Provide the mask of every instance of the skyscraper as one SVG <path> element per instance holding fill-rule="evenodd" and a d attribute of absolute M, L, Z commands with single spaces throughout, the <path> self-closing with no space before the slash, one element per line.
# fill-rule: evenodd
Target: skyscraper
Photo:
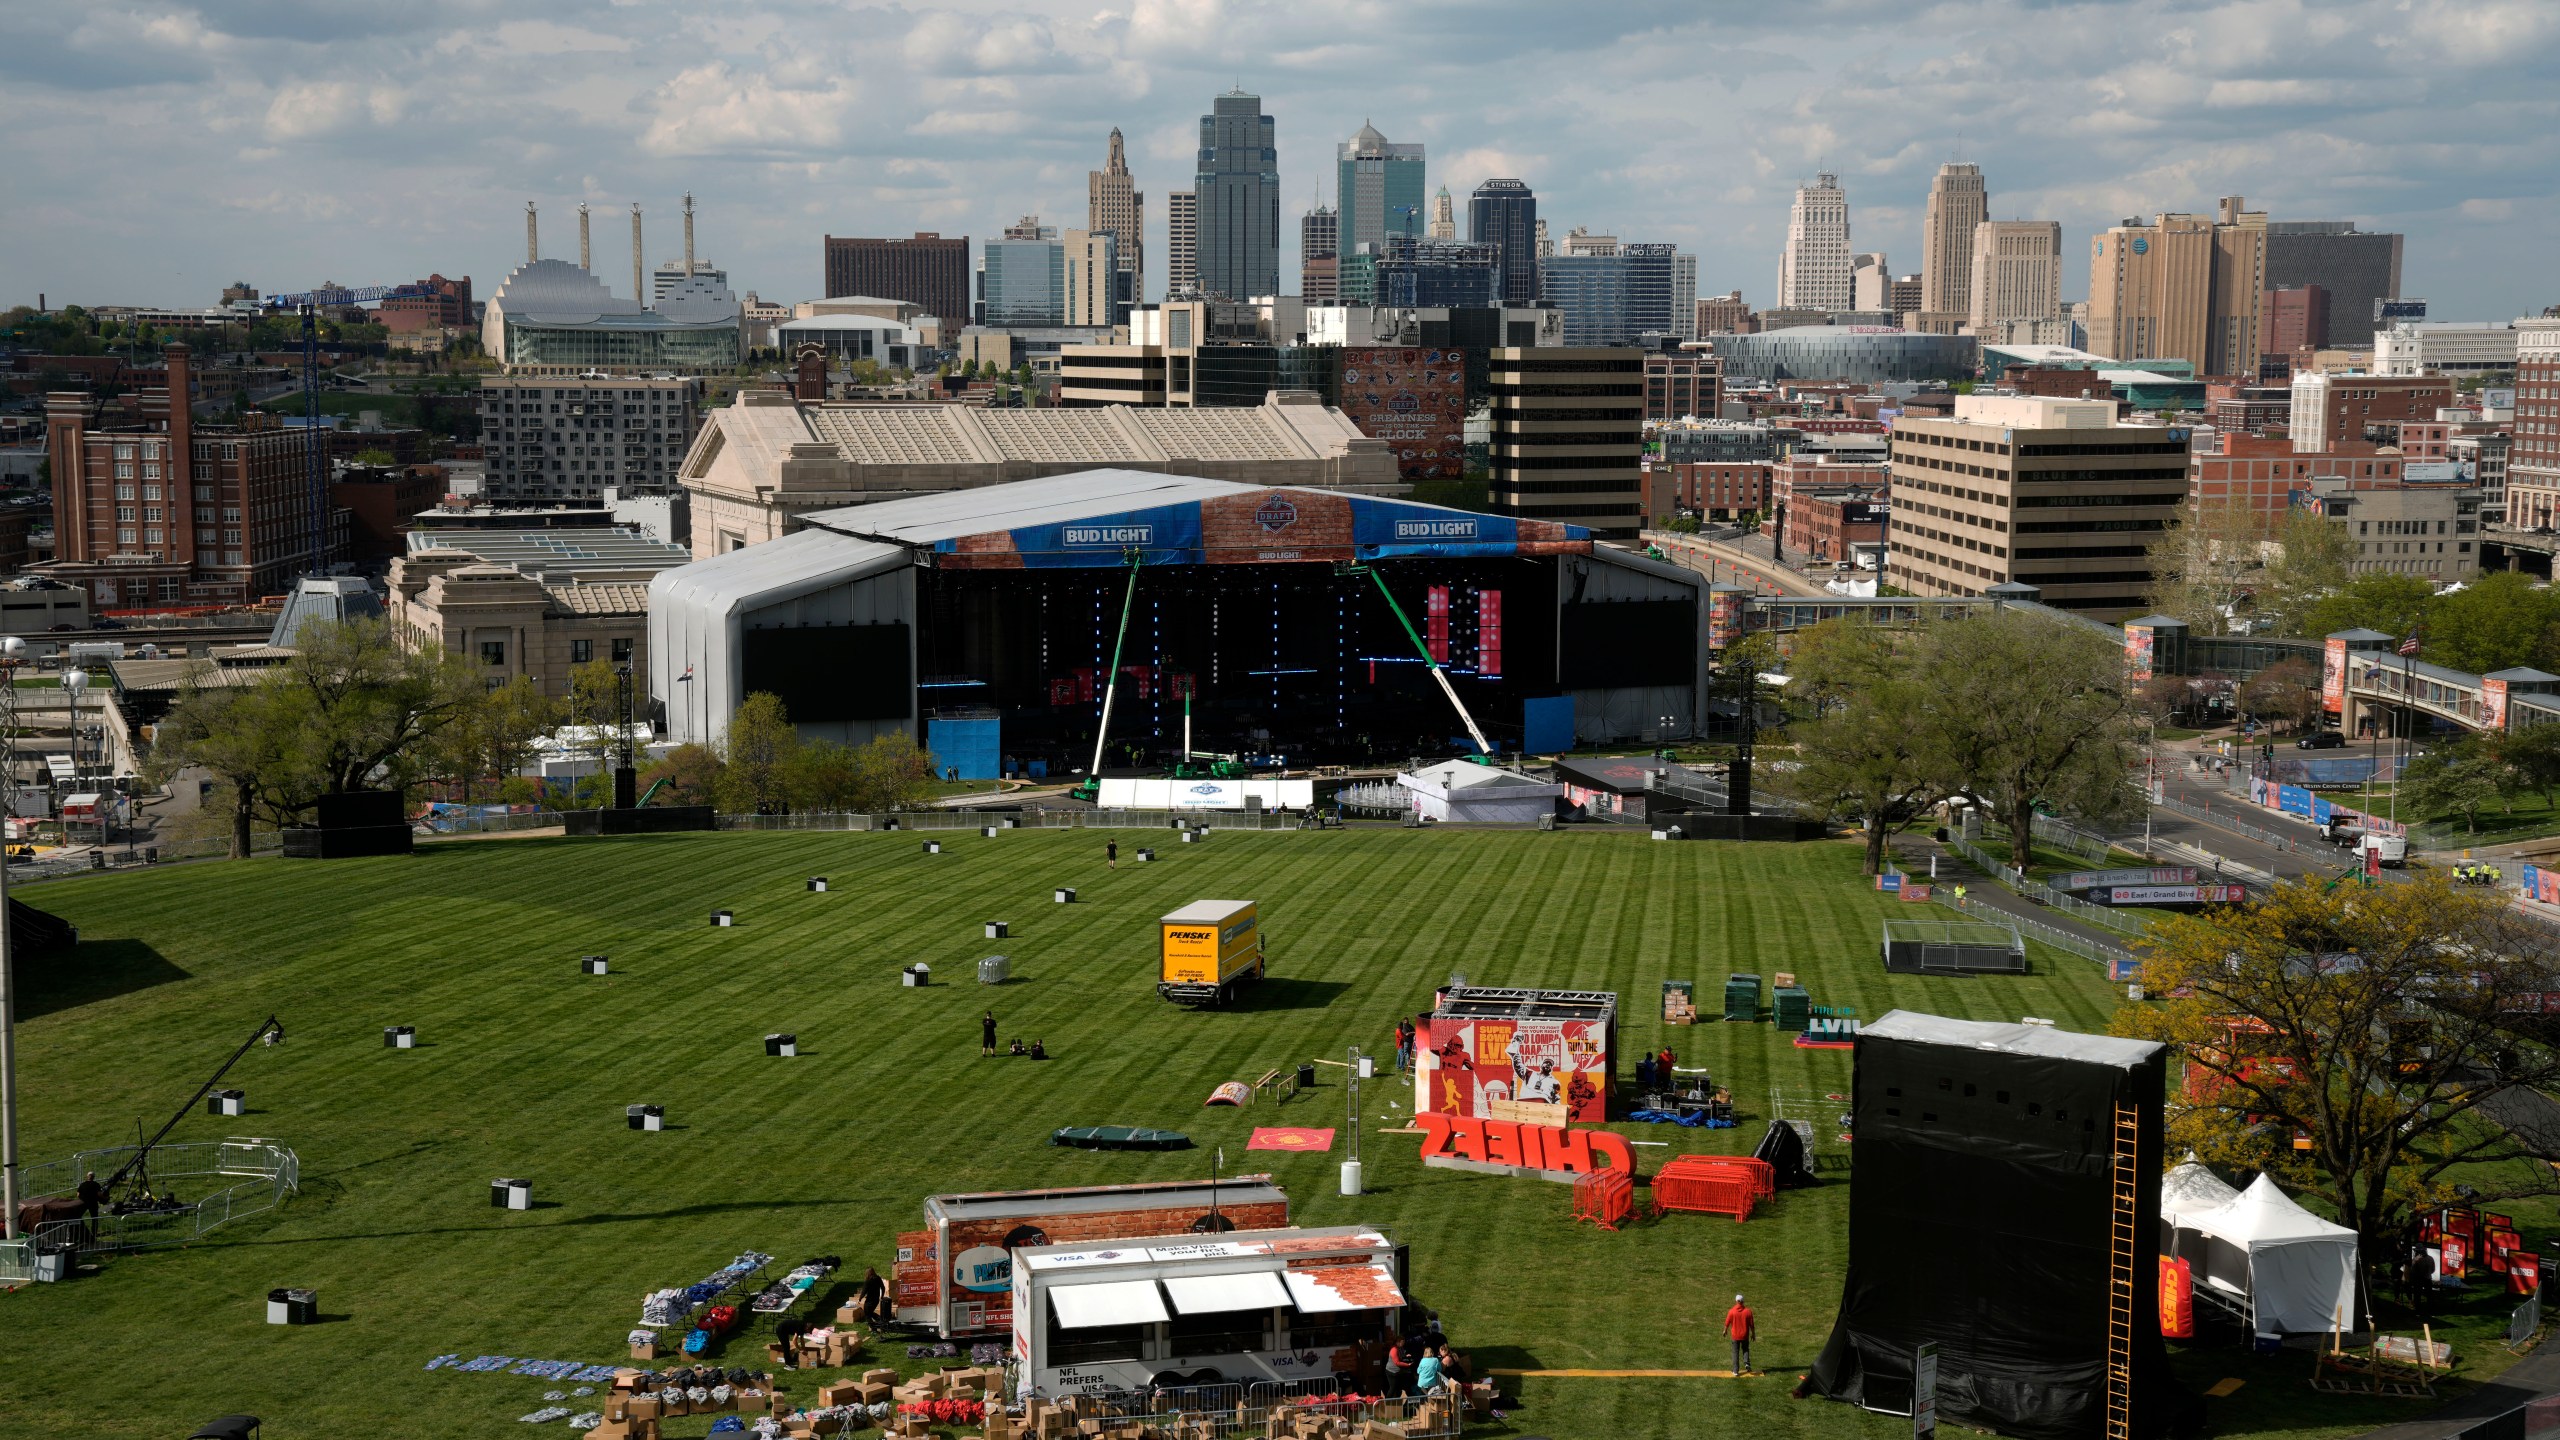
<path fill-rule="evenodd" d="M 1423 230 L 1425 164 L 1424 145 L 1392 143 L 1366 122 L 1358 134 L 1337 146 L 1338 194 L 1341 254 L 1356 253 L 1363 244 L 1380 250 L 1389 236 L 1421 237 Z"/>
<path fill-rule="evenodd" d="M 2324 324 L 2311 343 L 2360 348 L 2374 343 L 2373 331 L 2387 327 L 2376 317 L 2375 302 L 2400 296 L 2403 237 L 2395 233 L 2358 232 L 2353 221 L 2286 221 L 2267 224 L 2266 289 L 2273 290 L 2316 285 L 2328 293 Z"/>
<path fill-rule="evenodd" d="M 966 236 L 947 238 L 933 232 L 917 232 L 911 239 L 825 236 L 823 243 L 823 281 L 827 297 L 867 296 L 916 302 L 942 321 L 948 335 L 971 322 L 970 240 Z"/>
<path fill-rule="evenodd" d="M 1529 187 L 1515 178 L 1498 178 L 1485 181 L 1471 194 L 1469 212 L 1469 240 L 1496 247 L 1501 272 L 1498 303 L 1517 307 L 1534 304 L 1538 293 L 1537 266 L 1542 225 L 1536 214 L 1536 199 Z"/>
<path fill-rule="evenodd" d="M 1201 118 L 1196 182 L 1198 289 L 1206 296 L 1240 301 L 1278 293 L 1279 186 L 1275 121 L 1261 112 L 1259 97 L 1239 90 L 1215 97 L 1212 113 Z"/>
<path fill-rule="evenodd" d="M 1165 299 L 1197 296 L 1198 291 L 1198 213 L 1196 192 L 1186 189 L 1169 192 L 1167 196 L 1168 237 Z"/>
<path fill-rule="evenodd" d="M 1338 280 L 1338 213 L 1330 207 L 1318 203 L 1301 217 L 1301 239 L 1302 278 L 1299 294 L 1309 305 L 1337 303 L 1339 295 Z"/>
<path fill-rule="evenodd" d="M 1950 162 L 1940 165 L 1929 192 L 1924 222 L 1921 310 L 1930 314 L 1969 316 L 1974 230 L 1988 218 L 1988 198 L 1981 171 L 1975 164 Z"/>
<path fill-rule="evenodd" d="M 2256 376 L 2261 356 L 2257 333 L 2267 281 L 2267 222 L 2265 212 L 2243 212 L 2241 197 L 2223 197 L 2215 215 L 2164 213 L 2148 226 L 2132 218 L 2093 239 L 2087 348 L 2113 359 L 2184 358 L 2200 376 Z"/>
<path fill-rule="evenodd" d="M 1976 332 L 1990 338 L 1994 327 L 2005 327 L 2011 322 L 2058 321 L 2061 315 L 2060 227 L 2057 221 L 1985 221 L 1973 231 L 1968 319 Z"/>
<path fill-rule="evenodd" d="M 1852 307 L 1849 229 L 1847 201 L 1834 172 L 1820 172 L 1814 184 L 1797 189 L 1778 277 L 1778 308 L 1839 312 Z"/>
<path fill-rule="evenodd" d="M 1457 236 L 1451 196 L 1445 184 L 1440 187 L 1432 203 L 1432 216 L 1427 228 L 1427 238 L 1442 240 L 1455 240 Z"/>
<path fill-rule="evenodd" d="M 1891 277 L 1888 255 L 1883 252 L 1858 253 L 1852 257 L 1852 309 L 1863 312 L 1885 312 L 1891 309 Z"/>
<path fill-rule="evenodd" d="M 1088 232 L 1108 232 L 1113 238 L 1117 266 L 1131 278 L 1126 283 L 1126 298 L 1133 302 L 1144 297 L 1143 233 L 1144 225 L 1143 194 L 1137 190 L 1125 162 L 1122 134 L 1116 126 L 1110 131 L 1105 169 L 1088 172 Z"/>

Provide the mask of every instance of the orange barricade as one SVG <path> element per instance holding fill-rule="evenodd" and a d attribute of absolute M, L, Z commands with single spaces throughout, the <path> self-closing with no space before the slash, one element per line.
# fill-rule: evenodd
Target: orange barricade
<path fill-rule="evenodd" d="M 1749 1175 L 1732 1169 L 1714 1170 L 1700 1167 L 1682 1171 L 1665 1170 L 1655 1176 L 1652 1186 L 1656 1212 L 1681 1211 L 1731 1215 L 1738 1222 L 1748 1219 L 1755 1200 L 1755 1186 Z"/>
<path fill-rule="evenodd" d="M 1631 1215 L 1633 1207 L 1632 1177 L 1626 1171 L 1611 1169 L 1588 1173 L 1574 1182 L 1574 1222 L 1588 1220 L 1604 1230 L 1616 1231 Z"/>
<path fill-rule="evenodd" d="M 2540 1271 L 2538 1253 L 2518 1250 L 2509 1253 L 2506 1279 L 2510 1294 L 2518 1296 L 2532 1295 L 2539 1287 Z"/>
<path fill-rule="evenodd" d="M 1661 1173 L 1668 1175 L 1737 1175 L 1748 1178 L 1755 1196 L 1773 1198 L 1776 1191 L 1775 1169 L 1769 1162 L 1752 1157 L 1692 1154 L 1674 1157 L 1663 1165 Z"/>

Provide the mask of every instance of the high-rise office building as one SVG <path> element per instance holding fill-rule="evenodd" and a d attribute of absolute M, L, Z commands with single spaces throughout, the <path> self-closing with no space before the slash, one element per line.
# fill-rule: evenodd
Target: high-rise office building
<path fill-rule="evenodd" d="M 1438 191 L 1432 203 L 1432 216 L 1428 224 L 1426 238 L 1441 240 L 1456 240 L 1457 234 L 1452 199 L 1444 183 Z"/>
<path fill-rule="evenodd" d="M 1013 239 L 988 242 L 983 246 L 976 320 L 979 324 L 994 328 L 1055 326 L 1064 323 L 1066 246 L 1057 240 Z"/>
<path fill-rule="evenodd" d="M 2261 354 L 2271 363 L 2280 357 L 2289 359 L 2299 349 L 2319 346 L 2329 327 L 2329 298 L 2324 288 L 2315 284 L 2272 288 L 2264 293 L 2260 337 Z"/>
<path fill-rule="evenodd" d="M 1105 168 L 1088 173 L 1088 232 L 1108 233 L 1113 237 L 1115 258 L 1120 270 L 1131 278 L 1125 284 L 1125 302 L 1134 303 L 1145 297 L 1143 253 L 1144 202 L 1126 165 L 1122 134 L 1116 126 L 1110 131 Z"/>
<path fill-rule="evenodd" d="M 2256 375 L 2259 363 L 2258 327 L 2267 272 L 2267 221 L 2264 212 L 2243 211 L 2241 197 L 2223 197 L 2215 215 L 2163 213 L 2151 225 L 2132 218 L 2093 239 L 2088 324 L 2088 350 L 2118 360 L 2184 358 L 2203 376 Z"/>
<path fill-rule="evenodd" d="M 1186 189 L 1168 192 L 1167 199 L 1168 240 L 1166 266 L 1166 298 L 1189 298 L 1198 295 L 1198 213 L 1196 192 Z"/>
<path fill-rule="evenodd" d="M 1112 326 L 1125 322 L 1129 306 L 1128 271 L 1119 262 L 1116 233 L 1108 231 L 1069 230 L 1060 242 L 1062 253 L 1062 324 L 1069 326 Z"/>
<path fill-rule="evenodd" d="M 1339 215 L 1332 207 L 1317 204 L 1301 217 L 1301 252 L 1302 274 L 1299 294 L 1310 305 L 1339 303 Z"/>
<path fill-rule="evenodd" d="M 1542 217 L 1534 221 L 1534 246 L 1536 258 L 1542 262 L 1552 256 L 1554 252 L 1548 221 Z"/>
<path fill-rule="evenodd" d="M 2376 302 L 2399 297 L 2402 272 L 2403 235 L 2357 231 L 2353 221 L 2285 221 L 2267 223 L 2265 289 L 2276 290 L 2308 285 L 2320 286 L 2328 295 L 2327 317 L 2313 343 L 2326 347 L 2361 348 L 2373 344 L 2373 331 L 2388 327 L 2375 321 Z"/>
<path fill-rule="evenodd" d="M 1003 230 L 1001 238 L 1005 240 L 1023 240 L 1034 241 L 1055 240 L 1059 238 L 1058 227 L 1044 224 L 1036 213 L 1023 216 Z"/>
<path fill-rule="evenodd" d="M 1623 255 L 1564 254 L 1549 257 L 1540 267 L 1540 300 L 1564 312 L 1564 344 L 1577 348 L 1624 345 L 1638 333 L 1630 315 L 1631 293 L 1630 258 Z"/>
<path fill-rule="evenodd" d="M 826 297 L 865 296 L 909 301 L 923 306 L 952 333 L 969 323 L 971 312 L 970 240 L 966 236 L 946 238 L 932 232 L 918 232 L 910 239 L 824 236 L 823 269 Z"/>
<path fill-rule="evenodd" d="M 1778 277 L 1777 308 L 1838 312 L 1852 308 L 1848 206 L 1836 174 L 1822 171 L 1813 183 L 1796 191 Z"/>
<path fill-rule="evenodd" d="M 1616 235 L 1591 233 L 1586 226 L 1575 226 L 1566 235 L 1562 252 L 1568 256 L 1616 256 L 1619 252 L 1619 239 Z"/>
<path fill-rule="evenodd" d="M 1423 234 L 1425 166 L 1424 145 L 1391 143 L 1371 125 L 1365 123 L 1358 134 L 1336 147 L 1341 254 L 1355 254 L 1364 245 L 1380 250 L 1389 236 L 1419 237 Z"/>
<path fill-rule="evenodd" d="M 1942 163 L 1931 185 L 1924 220 L 1921 311 L 1969 318 L 1975 229 L 1988 219 L 1988 197 L 1980 168 L 1972 163 Z"/>
<path fill-rule="evenodd" d="M 1676 245 L 1664 243 L 1627 243 L 1617 249 L 1626 262 L 1628 338 L 1649 333 L 1685 338 L 1695 338 L 1696 256 L 1679 254 Z"/>
<path fill-rule="evenodd" d="M 2061 316 L 2060 225 L 2052 221 L 1985 221 L 1974 229 L 1972 239 L 1969 321 L 1979 333 L 2013 321 L 2056 321 Z"/>
<path fill-rule="evenodd" d="M 1499 274 L 1499 258 L 1492 246 L 1473 243 L 1392 236 L 1381 249 L 1367 249 L 1339 258 L 1339 304 L 1359 306 L 1458 308 L 1479 309 L 1494 306 Z"/>
<path fill-rule="evenodd" d="M 1536 214 L 1536 199 L 1530 188 L 1515 178 L 1495 178 L 1482 182 L 1471 195 L 1469 209 L 1469 240 L 1496 247 L 1501 266 L 1500 303 L 1519 307 L 1534 304 L 1538 293 L 1538 260 L 1543 252 L 1544 226 Z"/>
<path fill-rule="evenodd" d="M 1492 427 L 1488 508 L 1498 514 L 1588 526 L 1598 538 L 1633 538 L 1642 529 L 1644 504 L 1642 461 L 1645 388 L 1642 353 L 1632 348 L 1493 348 L 1489 358 Z M 1621 256 L 1582 256 L 1572 262 L 1584 266 L 1624 265 Z"/>
<path fill-rule="evenodd" d="M 1851 310 L 1865 312 L 1883 312 L 1891 309 L 1891 276 L 1888 255 L 1884 252 L 1862 252 L 1851 257 Z"/>
<path fill-rule="evenodd" d="M 1242 301 L 1278 293 L 1279 187 L 1275 120 L 1262 113 L 1259 97 L 1239 90 L 1215 97 L 1212 113 L 1201 117 L 1195 194 L 1197 207 L 1197 288 L 1206 296 Z"/>

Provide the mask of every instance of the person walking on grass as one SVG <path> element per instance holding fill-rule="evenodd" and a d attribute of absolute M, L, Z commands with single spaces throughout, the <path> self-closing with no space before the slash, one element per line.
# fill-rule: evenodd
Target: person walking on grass
<path fill-rule="evenodd" d="M 1108 870 L 1116 872 L 1117 845 L 1116 838 L 1106 841 L 1106 861 Z"/>
<path fill-rule="evenodd" d="M 982 1020 L 982 1056 L 993 1056 L 998 1054 L 997 1042 L 998 1022 L 991 1009 L 984 1013 Z"/>
<path fill-rule="evenodd" d="M 1756 1316 L 1745 1302 L 1743 1295 L 1738 1293 L 1724 1320 L 1725 1330 L 1732 1344 L 1734 1377 L 1739 1380 L 1750 1370 L 1751 1344 L 1755 1334 Z"/>

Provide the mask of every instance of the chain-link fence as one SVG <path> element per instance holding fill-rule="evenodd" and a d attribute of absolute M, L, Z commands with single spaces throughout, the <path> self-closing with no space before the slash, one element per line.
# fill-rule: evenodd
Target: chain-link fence
<path fill-rule="evenodd" d="M 1974 866 L 2017 894 L 2098 926 L 2136 937 L 2146 934 L 2151 926 L 2148 918 L 2129 915 L 2104 906 L 2095 905 L 2031 879 L 2015 867 L 1999 861 L 1966 839 L 1951 838 L 1948 844 Z"/>

